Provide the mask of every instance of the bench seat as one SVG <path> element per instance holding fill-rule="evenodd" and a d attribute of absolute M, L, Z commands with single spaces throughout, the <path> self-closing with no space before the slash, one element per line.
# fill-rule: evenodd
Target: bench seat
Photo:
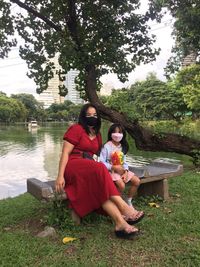
<path fill-rule="evenodd" d="M 141 178 L 141 184 L 138 190 L 138 195 L 140 196 L 153 195 L 157 195 L 161 197 L 165 200 L 169 199 L 168 182 L 168 178 L 174 177 L 182 174 L 183 170 L 183 165 L 165 162 L 160 162 L 155 160 L 147 166 L 139 167 L 129 166 L 129 169 L 134 172 L 137 176 Z M 44 200 L 48 201 L 55 198 L 55 181 L 53 180 L 44 182 L 35 178 L 28 178 L 27 181 L 27 192 L 28 192 L 35 197 L 40 200 Z M 64 193 L 56 197 L 63 199 L 67 199 L 67 195 Z"/>

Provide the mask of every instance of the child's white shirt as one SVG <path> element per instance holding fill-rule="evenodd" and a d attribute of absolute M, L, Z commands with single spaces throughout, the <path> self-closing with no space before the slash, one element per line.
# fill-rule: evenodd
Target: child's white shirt
<path fill-rule="evenodd" d="M 122 151 L 121 143 L 117 146 L 112 143 L 112 141 L 109 141 L 105 144 L 104 145 L 101 150 L 100 156 L 100 160 L 103 164 L 104 163 L 108 170 L 111 170 L 112 166 L 111 161 L 111 157 L 112 153 L 118 151 Z M 124 154 L 124 159 L 123 168 L 127 170 L 128 170 L 128 164 L 126 162 L 126 158 Z"/>

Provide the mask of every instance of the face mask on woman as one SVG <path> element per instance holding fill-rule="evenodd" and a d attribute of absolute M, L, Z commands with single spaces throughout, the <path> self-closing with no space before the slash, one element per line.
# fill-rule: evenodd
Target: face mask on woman
<path fill-rule="evenodd" d="M 111 135 L 112 139 L 116 142 L 120 142 L 122 140 L 123 136 L 123 134 L 121 133 L 112 133 Z"/>
<path fill-rule="evenodd" d="M 96 126 L 98 121 L 97 117 L 93 116 L 89 116 L 87 117 L 86 115 L 86 122 L 88 126 Z"/>

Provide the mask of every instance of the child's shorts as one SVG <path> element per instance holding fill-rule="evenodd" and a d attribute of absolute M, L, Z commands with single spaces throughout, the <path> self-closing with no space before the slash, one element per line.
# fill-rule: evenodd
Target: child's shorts
<path fill-rule="evenodd" d="M 109 173 L 111 174 L 112 179 L 114 182 L 120 180 L 121 179 L 121 175 L 117 173 L 113 172 Z M 126 183 L 130 181 L 133 176 L 135 176 L 135 175 L 133 172 L 129 171 L 128 171 L 128 178 L 126 182 Z"/>

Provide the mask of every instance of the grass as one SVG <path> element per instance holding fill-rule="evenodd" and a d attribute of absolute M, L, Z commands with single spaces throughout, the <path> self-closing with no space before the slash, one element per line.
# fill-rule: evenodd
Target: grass
<path fill-rule="evenodd" d="M 109 218 L 93 214 L 86 217 L 80 226 L 75 226 L 70 219 L 69 212 L 65 211 L 60 218 L 60 222 L 56 220 L 59 214 L 56 209 L 52 209 L 52 205 L 42 204 L 28 194 L 25 194 L 15 198 L 0 201 L 0 266 L 3 267 L 39 266 L 43 267 L 80 266 L 144 266 L 163 267 L 167 266 L 194 267 L 200 266 L 200 218 L 199 205 L 200 197 L 199 193 L 200 183 L 200 174 L 193 170 L 185 172 L 181 177 L 172 178 L 169 182 L 171 198 L 166 202 L 158 201 L 158 199 L 142 198 L 136 199 L 135 205 L 145 211 L 146 215 L 145 219 L 138 225 L 142 232 L 142 234 L 133 240 L 129 241 L 116 239 L 113 233 L 113 226 Z M 57 232 L 57 236 L 53 238 L 40 238 L 36 237 L 37 233 L 43 230 L 46 223 L 60 223 L 60 228 L 56 228 Z M 66 236 L 76 237 L 78 240 L 65 244 L 62 243 L 62 238 Z M 159 204 L 160 208 L 152 208 L 147 204 L 153 200 Z M 59 211 L 63 211 L 62 206 Z"/>

